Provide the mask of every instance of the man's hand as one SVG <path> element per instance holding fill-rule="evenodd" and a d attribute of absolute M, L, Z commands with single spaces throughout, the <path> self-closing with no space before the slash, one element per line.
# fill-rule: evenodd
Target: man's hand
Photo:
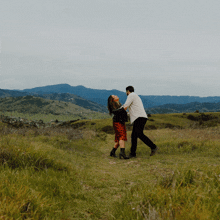
<path fill-rule="evenodd" d="M 124 107 L 124 106 L 122 107 L 126 110 L 125 111 L 129 108 L 128 107 Z"/>

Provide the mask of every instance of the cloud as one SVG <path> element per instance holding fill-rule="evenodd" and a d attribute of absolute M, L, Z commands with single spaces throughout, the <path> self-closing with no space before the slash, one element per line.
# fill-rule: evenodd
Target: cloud
<path fill-rule="evenodd" d="M 219 94 L 216 84 L 219 80 L 220 62 L 220 24 L 219 1 L 202 1 L 188 0 L 184 1 L 140 0 L 105 1 L 99 0 L 90 1 L 84 0 L 78 1 L 74 0 L 58 1 L 47 0 L 31 1 L 25 0 L 19 1 L 13 0 L 3 2 L 0 9 L 0 15 L 1 43 L 2 51 L 0 55 L 1 65 L 1 76 L 0 87 L 5 88 L 11 88 L 22 89 L 51 84 L 66 83 L 73 85 L 82 85 L 93 88 L 108 89 L 123 88 L 131 84 L 135 85 L 139 94 L 173 94 L 210 95 Z"/>

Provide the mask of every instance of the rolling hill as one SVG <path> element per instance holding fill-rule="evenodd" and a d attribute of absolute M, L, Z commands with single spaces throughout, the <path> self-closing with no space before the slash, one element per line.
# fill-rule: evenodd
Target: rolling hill
<path fill-rule="evenodd" d="M 102 105 L 73 94 L 67 93 L 52 93 L 48 94 L 46 93 L 44 94 L 40 92 L 39 93 L 31 92 L 25 92 L 8 90 L 4 90 L 0 89 L 0 98 L 11 97 L 23 97 L 29 95 L 46 99 L 52 100 L 56 100 L 60 101 L 69 102 L 73 104 L 77 105 L 86 109 L 89 109 L 93 111 L 102 112 L 107 112 L 107 107 Z"/>
<path fill-rule="evenodd" d="M 107 113 L 107 107 L 89 100 L 87 100 L 79 96 L 73 94 L 67 93 L 53 93 L 51 94 L 37 94 L 34 96 L 40 97 L 46 99 L 52 100 L 56 100 L 60 101 L 69 102 L 78 106 L 85 108 L 85 109 L 89 109 L 93 111 L 99 112 L 103 112 Z"/>
<path fill-rule="evenodd" d="M 220 112 L 220 102 L 216 103 L 205 103 L 207 102 L 202 103 L 196 102 L 191 102 L 193 103 L 181 104 L 167 104 L 151 108 L 146 109 L 146 112 L 150 114 L 155 114 L 174 113 L 186 113 L 198 111 L 201 112 Z"/>
<path fill-rule="evenodd" d="M 45 99 L 40 97 L 29 96 L 25 96 L 23 97 L 11 97 L 1 98 L 0 101 L 0 112 L 16 112 L 26 114 L 42 114 L 63 115 L 73 115 L 78 116 L 79 120 L 81 118 L 87 118 L 86 115 L 94 114 L 95 112 L 89 109 L 86 109 L 70 102 L 64 102 L 62 101 Z M 101 113 L 95 113 L 97 114 L 104 115 Z"/>

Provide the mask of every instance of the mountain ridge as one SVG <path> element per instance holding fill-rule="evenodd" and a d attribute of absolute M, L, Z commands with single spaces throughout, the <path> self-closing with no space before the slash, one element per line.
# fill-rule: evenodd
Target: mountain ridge
<path fill-rule="evenodd" d="M 87 88 L 81 85 L 75 86 L 71 86 L 68 84 L 58 84 L 56 85 L 52 85 L 40 87 L 32 88 L 34 89 L 30 89 L 18 90 L 22 92 L 39 93 L 69 93 L 74 94 L 91 101 L 95 102 L 104 106 L 108 105 L 107 104 L 107 97 L 113 94 L 119 96 L 121 104 L 122 102 L 123 104 L 126 100 L 126 93 L 115 89 L 111 90 L 107 90 L 95 89 Z M 193 102 L 197 102 L 201 103 L 206 102 L 215 103 L 220 102 L 220 96 L 201 97 L 199 96 L 175 96 L 163 95 L 159 96 L 149 95 L 150 96 L 143 95 L 139 95 L 141 98 L 143 102 L 145 108 L 149 108 L 166 104 L 185 104 Z"/>
<path fill-rule="evenodd" d="M 107 100 L 109 96 L 113 94 L 119 96 L 122 104 L 126 101 L 127 96 L 126 96 L 125 92 L 120 91 L 115 89 L 111 90 L 105 90 L 87 88 L 82 85 L 75 86 L 71 86 L 68 84 L 59 84 L 55 85 L 52 85 L 40 87 L 36 87 L 32 89 L 16 90 L 4 90 L 0 89 L 0 98 L 7 97 L 13 97 L 31 95 L 47 99 L 63 101 L 72 103 L 85 108 L 100 112 L 107 112 Z M 205 97 L 193 96 L 172 96 L 168 95 L 158 96 L 151 95 L 147 96 L 139 95 L 143 101 L 144 107 L 147 111 L 147 113 L 160 113 L 168 113 L 189 112 L 193 112 L 197 110 L 204 111 L 204 112 L 211 111 L 220 111 L 219 108 L 220 97 L 216 96 Z"/>

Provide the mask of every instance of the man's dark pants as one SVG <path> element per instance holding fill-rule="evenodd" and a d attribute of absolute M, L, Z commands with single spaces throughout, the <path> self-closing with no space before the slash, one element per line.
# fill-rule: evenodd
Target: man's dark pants
<path fill-rule="evenodd" d="M 147 118 L 140 117 L 136 119 L 133 124 L 133 128 L 131 136 L 131 142 L 132 142 L 130 155 L 135 156 L 136 156 L 137 142 L 137 138 L 138 138 L 143 141 L 146 145 L 148 145 L 151 149 L 152 150 L 156 148 L 156 145 L 143 133 L 144 127 L 147 121 Z"/>

